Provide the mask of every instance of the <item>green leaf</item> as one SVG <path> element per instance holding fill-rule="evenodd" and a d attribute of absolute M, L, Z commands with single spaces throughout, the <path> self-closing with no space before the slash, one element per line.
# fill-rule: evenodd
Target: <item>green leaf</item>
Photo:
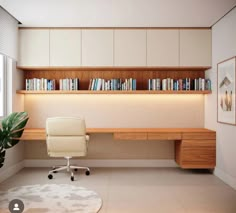
<path fill-rule="evenodd" d="M 0 147 L 2 147 L 3 134 L 2 130 L 0 128 Z"/>
<path fill-rule="evenodd" d="M 5 157 L 5 149 L 8 149 L 16 145 L 20 140 L 19 140 L 23 133 L 25 125 L 27 124 L 29 118 L 27 112 L 15 112 L 11 114 L 2 121 L 2 128 L 0 131 L 0 165 L 1 163 L 0 168 L 3 165 Z"/>
<path fill-rule="evenodd" d="M 0 168 L 3 166 L 5 158 L 5 155 L 6 151 L 4 150 L 0 150 Z"/>

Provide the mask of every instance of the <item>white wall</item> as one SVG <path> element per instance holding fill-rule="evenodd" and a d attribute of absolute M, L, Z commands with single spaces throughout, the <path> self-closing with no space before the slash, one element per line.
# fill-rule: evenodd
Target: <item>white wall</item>
<path fill-rule="evenodd" d="M 86 120 L 87 127 L 91 128 L 94 127 L 136 127 L 145 128 L 152 127 L 167 128 L 175 127 L 179 128 L 184 127 L 204 127 L 204 95 L 115 95 L 91 95 L 25 95 L 25 110 L 29 113 L 30 119 L 27 127 L 36 128 L 41 128 L 45 127 L 46 117 L 59 116 L 83 116 Z M 86 159 L 159 159 L 169 159 L 173 161 L 174 157 L 174 143 L 170 141 L 114 141 L 111 135 L 92 134 L 89 144 L 89 153 Z M 25 142 L 25 159 L 43 159 L 47 158 L 46 142 Z"/>
<path fill-rule="evenodd" d="M 178 128 L 185 127 L 200 127 L 200 128 L 204 126 L 204 95 L 122 95 L 101 95 L 65 95 L 62 94 L 58 95 L 25 95 L 25 110 L 29 113 L 30 119 L 27 127 L 36 128 L 41 128 L 45 127 L 46 118 L 53 116 L 83 116 L 86 120 L 87 128 L 98 127 L 104 128 L 113 127 L 125 127 L 129 128 L 134 127 L 141 127 L 146 128 L 150 127 L 163 128 L 174 127 Z"/>
<path fill-rule="evenodd" d="M 205 128 L 213 129 L 217 131 L 217 161 L 216 165 L 215 174 L 222 179 L 227 183 L 236 189 L 236 126 L 229 125 L 217 123 L 217 63 L 229 58 L 236 56 L 236 8 L 233 10 L 217 23 L 213 26 L 212 31 L 212 68 L 207 74 L 212 81 L 213 94 L 205 97 Z"/>

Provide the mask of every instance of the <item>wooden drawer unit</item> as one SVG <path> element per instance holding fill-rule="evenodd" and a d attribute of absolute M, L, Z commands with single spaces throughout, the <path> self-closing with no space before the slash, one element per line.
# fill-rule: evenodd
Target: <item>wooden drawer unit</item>
<path fill-rule="evenodd" d="M 117 140 L 147 140 L 147 133 L 138 132 L 132 133 L 133 132 L 129 132 L 127 133 L 114 133 L 114 139 Z"/>
<path fill-rule="evenodd" d="M 176 161 L 180 166 L 182 168 L 214 168 L 216 163 L 216 145 L 215 140 L 182 140 L 182 142 L 177 142 L 175 146 L 176 154 Z"/>
<path fill-rule="evenodd" d="M 147 138 L 148 136 L 148 140 L 180 140 L 181 138 L 181 133 L 170 133 L 166 132 L 168 133 L 148 133 Z"/>
<path fill-rule="evenodd" d="M 215 140 L 216 138 L 216 133 L 214 132 L 192 132 L 188 133 L 182 133 L 182 138 L 183 140 L 187 139 L 192 140 L 196 140 L 207 139 L 212 140 L 210 139 Z"/>

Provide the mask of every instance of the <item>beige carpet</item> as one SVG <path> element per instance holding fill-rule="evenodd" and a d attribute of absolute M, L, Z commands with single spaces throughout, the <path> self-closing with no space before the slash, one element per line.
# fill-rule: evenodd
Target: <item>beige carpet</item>
<path fill-rule="evenodd" d="M 19 199 L 23 201 L 24 205 L 24 213 L 47 213 L 51 212 L 64 213 L 68 212 L 69 213 L 94 213 L 98 212 L 102 205 L 102 200 L 99 195 L 95 192 L 91 190 L 81 187 L 65 184 L 46 184 L 44 185 L 35 185 L 23 186 L 10 189 L 7 191 L 0 191 L 0 213 L 9 212 L 8 207 L 10 201 L 14 199 Z"/>

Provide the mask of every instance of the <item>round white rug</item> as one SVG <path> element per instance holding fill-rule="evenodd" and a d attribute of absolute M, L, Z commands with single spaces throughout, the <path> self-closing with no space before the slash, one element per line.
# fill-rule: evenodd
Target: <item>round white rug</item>
<path fill-rule="evenodd" d="M 94 213 L 98 212 L 102 205 L 102 200 L 99 195 L 95 192 L 91 190 L 81 187 L 65 184 L 47 184 L 43 185 L 35 185 L 23 186 L 10 189 L 7 191 L 0 191 L 0 212 L 5 212 L 5 211 L 9 212 L 8 207 L 10 201 L 14 199 L 20 199 L 24 204 L 24 213 L 30 212 L 51 213 L 67 213 Z"/>

